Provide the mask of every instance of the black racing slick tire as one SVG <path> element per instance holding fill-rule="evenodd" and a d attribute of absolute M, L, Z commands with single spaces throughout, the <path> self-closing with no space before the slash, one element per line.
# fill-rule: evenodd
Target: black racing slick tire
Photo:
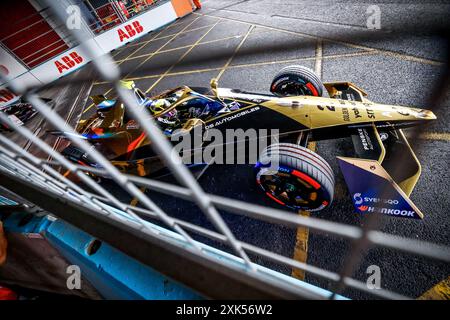
<path fill-rule="evenodd" d="M 279 204 L 295 210 L 318 211 L 323 209 L 331 205 L 334 194 L 334 186 L 335 182 L 333 172 L 329 164 L 320 156 L 316 153 L 304 147 L 295 144 L 287 143 L 273 144 L 264 149 L 256 166 L 256 182 L 267 196 Z"/>
<path fill-rule="evenodd" d="M 321 81 L 314 71 L 306 67 L 297 65 L 292 65 L 284 68 L 279 71 L 274 78 L 271 85 L 270 90 L 273 94 L 280 96 L 300 96 L 304 95 L 311 96 L 322 96 L 326 90 Z"/>

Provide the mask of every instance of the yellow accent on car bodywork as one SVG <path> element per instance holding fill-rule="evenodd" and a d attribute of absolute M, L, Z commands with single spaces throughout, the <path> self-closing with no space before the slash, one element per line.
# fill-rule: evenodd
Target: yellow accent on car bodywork
<path fill-rule="evenodd" d="M 421 109 L 368 102 L 361 102 L 309 96 L 304 96 L 300 97 L 291 97 L 279 98 L 260 104 L 266 107 L 278 112 L 299 122 L 311 129 L 315 129 L 329 127 L 344 125 L 354 125 L 366 123 L 391 122 L 404 122 L 436 119 L 435 115 L 430 111 Z"/>
<path fill-rule="evenodd" d="M 450 277 L 447 277 L 449 278 L 443 280 L 439 283 L 427 291 L 417 299 L 420 300 L 450 300 Z"/>

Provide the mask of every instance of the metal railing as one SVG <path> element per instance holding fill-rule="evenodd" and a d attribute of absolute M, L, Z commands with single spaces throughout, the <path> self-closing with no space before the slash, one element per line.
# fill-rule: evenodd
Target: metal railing
<path fill-rule="evenodd" d="M 156 0 L 151 3 L 148 3 L 144 0 L 136 3 L 132 2 L 128 5 L 119 6 L 116 1 L 110 1 L 100 6 L 94 7 L 89 0 L 85 1 L 85 3 L 88 7 L 88 11 L 92 18 L 90 22 L 85 15 L 83 19 L 87 20 L 88 25 L 92 32 L 96 35 L 108 30 L 128 20 L 161 4 L 166 2 L 168 0 Z M 109 11 L 106 15 L 102 15 L 102 11 Z M 91 22 L 92 20 L 96 21 Z"/>
<path fill-rule="evenodd" d="M 274 296 L 278 291 L 269 292 L 275 288 L 280 291 L 278 297 L 291 297 L 317 299 L 334 299 L 347 286 L 374 296 L 387 299 L 407 299 L 408 297 L 384 289 L 370 290 L 364 282 L 351 278 L 351 272 L 359 263 L 359 253 L 373 246 L 379 246 L 445 262 L 450 264 L 450 251 L 448 247 L 422 241 L 390 235 L 373 229 L 380 217 L 375 213 L 364 229 L 354 226 L 314 218 L 295 215 L 279 210 L 206 193 L 191 173 L 172 150 L 172 146 L 145 109 L 140 108 L 131 93 L 120 86 L 121 72 L 110 56 L 106 55 L 100 59 L 94 59 L 93 64 L 102 79 L 112 83 L 131 118 L 135 119 L 152 142 L 152 146 L 182 186 L 175 185 L 151 179 L 123 174 L 85 140 L 80 138 L 76 132 L 32 90 L 13 80 L 3 79 L 14 92 L 21 95 L 56 129 L 68 133 L 67 138 L 84 152 L 88 153 L 101 168 L 94 168 L 74 164 L 25 127 L 17 125 L 0 111 L 0 121 L 5 123 L 25 139 L 30 141 L 53 160 L 44 160 L 22 149 L 6 137 L 0 134 L 0 176 L 9 179 L 0 182 L 7 187 L 13 188 L 13 184 L 22 185 L 25 199 L 34 195 L 25 192 L 26 186 L 33 192 L 52 199 L 61 199 L 66 205 L 79 213 L 84 213 L 86 218 L 91 217 L 120 228 L 122 233 L 142 239 L 132 246 L 169 247 L 168 258 L 174 251 L 178 257 L 191 256 L 205 272 L 204 277 L 217 272 L 224 274 L 237 281 L 242 286 L 252 287 Z M 306 263 L 301 262 L 243 241 L 238 240 L 224 220 L 218 210 L 292 228 L 305 227 L 315 231 L 351 241 L 354 246 L 340 273 L 334 272 Z M 141 190 L 141 186 L 149 188 L 153 191 L 194 202 L 214 225 L 216 231 L 173 217 L 158 206 Z M 334 283 L 333 292 L 328 295 L 318 294 L 316 290 L 301 286 L 294 282 L 251 261 L 249 254 L 260 257 L 291 268 L 295 268 Z M 127 193 L 138 200 L 143 208 L 124 203 L 85 172 L 109 176 Z M 212 249 L 191 237 L 191 233 L 228 245 L 237 260 L 229 257 L 224 260 L 217 251 L 212 255 Z M 83 46 L 84 52 L 92 57 L 96 56 L 95 48 L 83 40 L 83 34 L 71 29 L 70 34 Z M 55 167 L 63 167 L 78 177 L 90 190 L 80 187 L 59 172 Z M 157 219 L 176 234 L 175 238 L 166 236 L 153 224 L 148 222 L 146 218 Z M 172 275 L 208 296 L 208 289 L 204 286 L 195 287 L 189 279 Z M 139 254 L 135 248 L 126 248 L 125 252 L 147 261 L 145 255 Z M 78 221 L 57 210 L 49 211 L 53 214 L 69 220 Z M 65 21 L 64 12 L 56 10 L 59 19 Z M 56 205 L 56 204 L 35 203 L 51 208 Z M 224 296 L 232 297 L 240 294 L 228 292 Z M 217 298 L 217 292 L 209 295 Z M 173 242 L 176 237 L 178 246 Z M 234 264 L 239 261 L 239 268 Z"/>

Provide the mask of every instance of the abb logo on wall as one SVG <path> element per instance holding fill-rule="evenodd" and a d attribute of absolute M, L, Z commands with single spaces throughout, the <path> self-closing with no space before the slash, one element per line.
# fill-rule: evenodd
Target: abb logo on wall
<path fill-rule="evenodd" d="M 63 56 L 60 60 L 56 60 L 55 63 L 59 73 L 63 73 L 63 71 L 69 70 L 71 69 L 82 62 L 83 62 L 84 59 L 78 53 L 74 51 L 65 56 Z"/>
<path fill-rule="evenodd" d="M 14 93 L 7 89 L 0 89 L 0 101 L 1 103 L 5 103 L 10 101 L 17 97 Z"/>
<path fill-rule="evenodd" d="M 119 37 L 120 42 L 122 42 L 126 39 L 132 38 L 134 36 L 144 31 L 144 30 L 143 26 L 138 22 L 140 21 L 134 21 L 130 24 L 124 26 L 125 31 L 120 28 L 117 30 Z"/>

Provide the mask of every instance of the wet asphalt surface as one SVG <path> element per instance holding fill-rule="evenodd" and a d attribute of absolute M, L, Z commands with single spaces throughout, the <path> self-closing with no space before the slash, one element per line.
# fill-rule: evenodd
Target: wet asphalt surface
<path fill-rule="evenodd" d="M 408 105 L 426 108 L 431 91 L 441 75 L 447 47 L 441 37 L 425 35 L 424 27 L 444 21 L 450 6 L 440 1 L 431 1 L 422 5 L 409 0 L 390 4 L 385 1 L 337 2 L 325 1 L 312 4 L 306 1 L 232 0 L 224 1 L 206 0 L 202 10 L 181 19 L 163 29 L 151 33 L 113 52 L 114 58 L 142 90 L 154 94 L 180 85 L 208 86 L 211 78 L 218 76 L 224 66 L 230 62 L 220 79 L 220 86 L 267 93 L 273 76 L 284 66 L 297 63 L 315 69 L 318 37 L 322 39 L 321 76 L 324 81 L 344 80 L 353 82 L 365 90 L 371 100 L 382 103 Z M 423 173 L 411 197 L 426 216 L 422 221 L 383 216 L 381 230 L 393 234 L 450 246 L 449 150 L 449 93 L 435 112 L 439 119 L 422 130 L 424 134 L 436 133 L 439 138 L 425 138 L 414 142 Z M 367 278 L 366 270 L 369 265 L 379 265 L 382 276 L 382 287 L 415 298 L 440 281 L 450 275 L 449 265 L 382 248 L 372 248 L 366 252 L 353 276 L 365 282 Z M 198 180 L 207 192 L 281 209 L 261 195 L 252 178 L 252 167 L 247 165 L 212 165 Z M 237 238 L 292 258 L 295 244 L 296 230 L 291 229 L 227 213 L 222 214 Z M 352 145 L 349 139 L 319 142 L 317 151 L 333 166 L 336 179 L 336 198 L 330 208 L 314 214 L 317 218 L 363 227 L 365 218 L 355 214 L 335 156 L 351 154 Z M 71 109 L 69 123 L 74 125 L 79 118 L 87 118 L 95 112 L 86 95 L 109 92 L 110 85 L 99 80 L 84 87 L 80 86 L 64 91 L 49 88 L 41 95 L 56 99 L 56 107 L 61 116 L 68 117 L 67 108 Z M 308 246 L 308 263 L 336 272 L 340 271 L 350 248 L 351 242 L 333 236 L 310 232 Z M 148 195 L 171 215 L 199 225 L 212 227 L 205 217 L 192 203 L 171 198 L 147 191 Z M 381 31 L 366 31 L 367 8 L 375 3 L 381 9 Z M 57 141 L 45 132 L 52 128 L 38 118 L 28 125 L 51 144 Z M 113 182 L 103 182 L 107 187 L 125 202 L 132 201 Z M 289 268 L 264 261 L 261 257 L 251 257 L 258 262 L 290 275 Z M 306 281 L 330 289 L 331 283 L 307 274 Z M 299 44 L 287 50 L 265 51 L 264 46 L 275 44 L 282 48 L 288 43 Z M 367 299 L 369 295 L 352 290 L 347 290 L 342 293 L 352 298 Z M 199 57 L 210 57 L 218 54 L 222 57 L 199 62 Z M 244 37 L 247 37 L 233 59 L 229 60 Z M 410 33 L 395 34 L 399 30 Z"/>

